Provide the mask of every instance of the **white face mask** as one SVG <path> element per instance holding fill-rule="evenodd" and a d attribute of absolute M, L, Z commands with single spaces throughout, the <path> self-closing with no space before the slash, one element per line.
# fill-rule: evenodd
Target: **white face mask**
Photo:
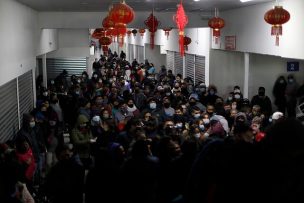
<path fill-rule="evenodd" d="M 235 99 L 240 99 L 241 96 L 238 94 L 236 94 L 234 95 Z"/>
<path fill-rule="evenodd" d="M 194 118 L 199 118 L 201 115 L 197 113 L 198 114 L 194 114 Z"/>
<path fill-rule="evenodd" d="M 156 103 L 153 102 L 149 104 L 150 109 L 156 109 Z"/>
<path fill-rule="evenodd" d="M 231 96 L 227 98 L 229 99 L 227 100 L 232 101 L 233 98 Z"/>
<path fill-rule="evenodd" d="M 197 133 L 194 135 L 196 139 L 199 139 L 201 135 L 200 133 Z"/>
<path fill-rule="evenodd" d="M 97 75 L 93 75 L 94 78 L 96 79 L 98 76 Z"/>
<path fill-rule="evenodd" d="M 205 130 L 205 126 L 202 124 L 200 125 L 199 126 L 200 130 L 204 131 Z"/>
<path fill-rule="evenodd" d="M 203 119 L 204 124 L 207 125 L 211 122 L 210 121 L 209 119 Z"/>
<path fill-rule="evenodd" d="M 183 127 L 183 123 L 177 123 L 176 126 L 176 128 L 181 129 Z"/>
<path fill-rule="evenodd" d="M 48 96 L 48 92 L 43 92 L 43 96 Z"/>
<path fill-rule="evenodd" d="M 30 127 L 33 128 L 35 127 L 35 121 L 33 121 L 29 123 Z"/>
<path fill-rule="evenodd" d="M 79 79 L 78 78 L 77 83 L 81 83 L 81 80 Z"/>

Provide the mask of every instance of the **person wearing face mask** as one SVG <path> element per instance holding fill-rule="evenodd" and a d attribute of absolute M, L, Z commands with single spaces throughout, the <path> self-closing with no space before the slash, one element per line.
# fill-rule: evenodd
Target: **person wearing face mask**
<path fill-rule="evenodd" d="M 135 84 L 134 92 L 132 96 L 132 97 L 134 101 L 134 103 L 139 110 L 143 110 L 143 109 L 145 106 L 146 98 L 147 98 L 145 94 L 141 91 L 140 84 L 138 83 Z"/>
<path fill-rule="evenodd" d="M 35 160 L 37 166 L 40 161 L 40 150 L 39 146 L 40 134 L 38 134 L 36 125 L 35 118 L 30 114 L 23 114 L 23 123 L 22 127 L 18 132 L 16 137 L 15 140 L 20 139 L 26 140 L 32 150 Z"/>
<path fill-rule="evenodd" d="M 207 104 L 211 104 L 214 105 L 217 98 L 219 98 L 219 96 L 217 94 L 217 90 L 216 86 L 212 85 L 209 85 L 208 89 L 208 93 L 206 97 L 206 102 Z"/>
<path fill-rule="evenodd" d="M 191 117 L 189 117 L 189 123 L 194 123 L 199 120 L 201 119 L 201 113 L 202 113 L 200 109 L 197 107 L 193 107 L 191 111 Z"/>
<path fill-rule="evenodd" d="M 127 102 L 127 109 L 129 113 L 130 111 L 133 115 L 133 117 L 138 117 L 140 114 L 140 112 L 135 105 L 133 100 L 131 99 L 130 98 Z"/>
<path fill-rule="evenodd" d="M 191 94 L 189 98 L 189 109 L 190 113 L 193 107 L 198 107 L 202 113 L 203 112 L 206 110 L 206 107 L 198 101 L 198 96 L 195 94 Z"/>
<path fill-rule="evenodd" d="M 277 80 L 276 80 L 274 85 L 273 90 L 272 92 L 275 99 L 274 103 L 277 107 L 279 112 L 285 112 L 286 110 L 286 101 L 285 94 L 287 83 L 286 78 L 285 80 L 284 76 L 279 76 Z"/>
<path fill-rule="evenodd" d="M 263 87 L 259 87 L 258 91 L 258 95 L 256 95 L 252 98 L 251 102 L 251 106 L 258 105 L 261 107 L 261 113 L 265 115 L 266 119 L 267 120 L 272 113 L 272 106 L 271 101 L 269 97 L 265 95 L 265 88 Z"/>
<path fill-rule="evenodd" d="M 241 88 L 240 87 L 236 85 L 235 87 L 234 85 L 233 96 L 235 99 L 242 99 L 243 97 L 242 93 L 241 92 Z"/>
<path fill-rule="evenodd" d="M 163 121 L 169 118 L 172 118 L 175 112 L 174 108 L 171 107 L 171 103 L 169 99 L 166 96 L 163 100 L 163 107 L 161 111 L 161 120 Z"/>
<path fill-rule="evenodd" d="M 287 109 L 287 116 L 290 117 L 295 117 L 296 115 L 296 108 L 297 100 L 296 95 L 297 97 L 298 84 L 295 79 L 293 75 L 288 75 L 287 79 L 287 84 L 285 94 Z"/>
<path fill-rule="evenodd" d="M 89 126 L 89 119 L 84 115 L 80 114 L 77 119 L 77 122 L 71 133 L 71 140 L 74 147 L 75 153 L 77 153 L 82 163 L 85 168 L 89 168 L 91 166 L 92 162 L 90 154 L 90 143 L 92 143 L 93 142 L 91 130 Z"/>

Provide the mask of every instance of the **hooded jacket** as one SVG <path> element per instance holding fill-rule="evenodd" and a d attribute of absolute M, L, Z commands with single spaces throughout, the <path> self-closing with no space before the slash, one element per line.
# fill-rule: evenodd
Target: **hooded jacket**
<path fill-rule="evenodd" d="M 72 131 L 71 135 L 71 139 L 74 146 L 75 152 L 79 154 L 80 158 L 88 158 L 90 154 L 90 139 L 92 138 L 91 131 L 89 128 L 89 121 L 86 116 L 82 115 L 79 115 L 77 119 L 77 122 L 75 127 Z M 85 127 L 81 127 L 81 124 L 83 124 L 85 123 L 88 125 Z"/>

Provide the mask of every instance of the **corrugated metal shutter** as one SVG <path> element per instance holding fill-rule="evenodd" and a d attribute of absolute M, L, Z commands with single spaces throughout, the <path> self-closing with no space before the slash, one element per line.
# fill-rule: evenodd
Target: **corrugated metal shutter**
<path fill-rule="evenodd" d="M 22 125 L 23 115 L 24 113 L 28 113 L 32 111 L 33 109 L 33 86 L 32 75 L 32 71 L 29 71 L 18 78 L 19 96 L 19 106 L 20 118 L 20 122 Z"/>
<path fill-rule="evenodd" d="M 1 94 L 0 101 L 0 141 L 1 143 L 5 142 L 14 138 L 19 129 L 18 115 L 17 96 L 17 87 L 16 78 L 0 87 L 0 96 Z"/>
<path fill-rule="evenodd" d="M 133 61 L 135 59 L 134 52 L 134 45 L 133 44 L 129 44 L 129 49 L 128 47 L 129 51 L 128 49 L 129 53 L 129 57 L 130 57 L 129 61 Z"/>
<path fill-rule="evenodd" d="M 70 77 L 72 75 L 76 75 L 80 76 L 83 71 L 86 71 L 87 61 L 87 59 L 85 58 L 47 58 L 46 60 L 47 70 L 47 74 L 48 80 L 56 78 L 64 69 L 68 72 L 68 76 Z"/>
<path fill-rule="evenodd" d="M 205 83 L 205 57 L 203 56 L 195 56 L 195 83 L 199 83 L 197 82 L 201 81 Z"/>
<path fill-rule="evenodd" d="M 174 72 L 175 76 L 177 74 L 181 74 L 183 77 L 183 57 L 181 57 L 179 52 L 175 52 L 174 55 L 174 66 L 175 70 Z"/>
<path fill-rule="evenodd" d="M 167 61 L 167 68 L 166 66 L 167 70 L 172 70 L 174 74 L 174 69 L 173 71 L 174 67 L 174 52 L 170 51 L 167 51 L 166 59 Z"/>
<path fill-rule="evenodd" d="M 144 63 L 144 59 L 145 61 L 144 56 L 144 46 L 138 46 L 140 45 L 136 46 L 137 52 L 137 61 L 140 63 Z"/>
<path fill-rule="evenodd" d="M 186 73 L 186 77 L 191 77 L 192 79 L 193 81 L 194 79 L 194 75 L 195 63 L 194 59 L 195 61 L 195 55 L 189 54 L 185 54 L 185 65 Z"/>

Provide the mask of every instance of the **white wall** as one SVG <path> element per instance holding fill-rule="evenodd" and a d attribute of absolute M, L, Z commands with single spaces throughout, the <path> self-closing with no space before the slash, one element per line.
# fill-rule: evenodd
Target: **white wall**
<path fill-rule="evenodd" d="M 302 34 L 304 31 L 304 26 L 303 22 L 304 16 L 303 10 L 304 6 L 304 0 L 283 0 L 279 1 L 283 8 L 289 11 L 291 16 L 290 21 L 283 25 L 283 35 L 280 39 L 280 47 L 275 46 L 275 37 L 271 35 L 271 26 L 264 21 L 264 14 L 274 6 L 274 2 L 256 5 L 228 11 L 224 12 L 221 12 L 221 17 L 226 20 L 226 24 L 222 31 L 222 39 L 221 37 L 222 44 L 221 48 L 224 49 L 224 36 L 235 35 L 237 41 L 236 43 L 237 51 L 255 53 L 274 55 L 289 58 L 293 58 L 304 59 L 304 42 Z"/>
<path fill-rule="evenodd" d="M 161 65 L 165 65 L 166 67 L 166 55 L 160 53 L 160 47 L 159 45 L 155 45 L 153 50 L 150 48 L 150 44 L 145 44 L 145 48 L 144 46 L 145 52 L 145 59 L 148 59 L 149 62 L 154 64 L 155 69 L 156 67 L 156 71 L 157 73 L 160 69 Z"/>
<path fill-rule="evenodd" d="M 281 75 L 287 76 L 289 74 L 293 74 L 300 85 L 304 83 L 304 60 L 298 60 L 300 63 L 300 72 L 287 72 L 287 61 L 295 61 L 294 59 L 290 59 L 273 56 L 257 54 L 250 54 L 249 59 L 250 66 L 249 75 L 249 99 L 256 95 L 259 87 L 264 86 L 266 90 L 266 94 L 274 101 L 272 93 L 272 89 L 276 79 Z M 226 98 L 229 92 L 233 90 L 233 86 L 238 85 L 243 89 L 244 77 L 244 53 L 238 52 L 233 52 L 218 50 L 210 50 L 210 83 L 215 84 L 218 89 L 219 95 Z"/>
<path fill-rule="evenodd" d="M 0 43 L 1 47 L 0 52 L 0 86 L 11 80 L 19 76 L 32 69 L 36 67 L 36 40 L 38 35 L 37 32 L 37 12 L 13 0 L 0 0 L 0 25 L 1 29 L 0 36 Z"/>
<path fill-rule="evenodd" d="M 210 69 L 209 67 L 210 74 L 210 84 L 216 85 L 218 89 L 218 94 L 226 98 L 233 89 L 234 85 L 239 85 L 243 90 L 244 76 L 244 54 L 240 52 L 230 52 L 218 50 L 214 50 L 210 49 Z"/>
<path fill-rule="evenodd" d="M 55 51 L 48 53 L 47 56 L 49 58 L 70 58 L 85 57 L 89 57 L 90 53 L 89 30 L 87 29 L 58 29 L 58 49 Z"/>
<path fill-rule="evenodd" d="M 57 29 L 40 29 L 40 42 L 38 47 L 37 48 L 37 55 L 41 55 L 55 50 L 58 49 L 58 34 Z"/>

